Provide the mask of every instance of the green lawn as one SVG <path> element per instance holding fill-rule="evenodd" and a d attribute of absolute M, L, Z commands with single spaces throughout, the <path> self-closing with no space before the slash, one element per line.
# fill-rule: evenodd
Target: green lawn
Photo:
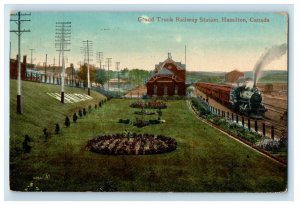
<path fill-rule="evenodd" d="M 58 122 L 62 127 L 67 114 L 71 118 L 74 112 L 78 112 L 78 108 L 88 108 L 89 105 L 93 106 L 106 97 L 94 92 L 90 92 L 93 99 L 76 103 L 67 103 L 63 104 L 59 101 L 49 96 L 47 92 L 54 93 L 60 93 L 60 87 L 61 86 L 22 81 L 22 96 L 23 114 L 21 115 L 16 113 L 16 102 L 17 84 L 16 80 L 11 80 L 10 83 L 10 142 L 11 152 L 16 147 L 20 146 L 23 140 L 25 133 L 36 138 L 43 135 L 42 128 L 47 128 L 50 132 L 54 133 L 55 125 Z M 65 94 L 70 93 L 87 94 L 87 92 L 82 89 L 65 87 Z"/>
<path fill-rule="evenodd" d="M 229 138 L 218 131 L 199 121 L 190 111 L 187 107 L 186 101 L 167 101 L 168 109 L 162 109 L 162 119 L 166 120 L 165 124 L 152 125 L 141 128 L 137 128 L 132 125 L 118 124 L 119 118 L 134 120 L 136 115 L 132 114 L 136 109 L 128 107 L 133 100 L 113 99 L 100 108 L 95 110 L 78 120 L 76 124 L 72 123 L 70 128 L 63 128 L 63 133 L 59 135 L 54 135 L 45 143 L 40 132 L 30 134 L 35 139 L 31 142 L 32 150 L 30 154 L 23 154 L 11 158 L 10 167 L 10 181 L 12 190 L 23 190 L 31 181 L 43 191 L 97 191 L 104 190 L 125 191 L 198 192 L 269 192 L 284 191 L 287 185 L 286 168 Z M 88 140 L 102 133 L 117 133 L 124 132 L 125 128 L 131 132 L 161 134 L 175 138 L 178 144 L 177 149 L 170 153 L 154 155 L 134 156 L 110 156 L 93 153 L 85 149 Z M 37 125 L 28 124 L 32 129 L 41 130 L 48 118 L 53 118 L 51 114 L 34 116 L 29 112 L 21 118 L 11 118 L 12 129 L 20 129 L 15 124 L 21 124 L 29 118 Z M 57 110 L 64 116 L 63 112 L 71 112 L 75 107 L 65 109 L 65 105 L 58 104 Z M 44 113 L 50 107 L 42 108 L 36 104 L 35 111 Z M 44 99 L 39 103 L 44 104 L 50 103 L 50 99 Z M 13 133 L 24 134 L 24 130 L 14 130 Z M 15 137 L 11 136 L 11 140 Z"/>

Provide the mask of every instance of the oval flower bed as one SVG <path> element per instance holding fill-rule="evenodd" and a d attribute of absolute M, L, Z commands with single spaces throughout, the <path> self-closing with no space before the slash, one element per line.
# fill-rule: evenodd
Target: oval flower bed
<path fill-rule="evenodd" d="M 134 102 L 130 104 L 130 107 L 137 108 L 142 108 L 157 109 L 162 109 L 167 108 L 167 107 L 166 103 L 159 101 L 148 101 L 150 102 L 136 101 L 138 102 Z"/>
<path fill-rule="evenodd" d="M 119 134 L 105 135 L 101 135 L 89 141 L 87 145 L 87 149 L 93 152 L 104 154 L 117 155 L 135 155 L 156 154 L 170 152 L 176 149 L 177 145 L 176 140 L 172 138 L 161 135 L 143 134 L 138 134 L 135 133 L 131 134 Z"/>

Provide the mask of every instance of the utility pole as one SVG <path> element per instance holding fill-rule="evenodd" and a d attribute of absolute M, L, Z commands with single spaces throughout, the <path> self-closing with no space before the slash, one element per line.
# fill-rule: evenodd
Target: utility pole
<path fill-rule="evenodd" d="M 9 62 L 11 58 L 11 42 L 10 40 L 10 44 L 9 55 Z"/>
<path fill-rule="evenodd" d="M 99 64 L 99 69 L 103 68 L 102 67 L 103 56 L 103 52 L 99 52 L 95 53 L 97 54 L 97 59 L 100 65 Z"/>
<path fill-rule="evenodd" d="M 100 74 L 100 70 L 102 69 L 103 53 L 104 52 L 98 52 L 96 53 L 97 57 L 97 61 L 99 62 L 99 71 L 97 71 L 98 73 L 96 74 Z"/>
<path fill-rule="evenodd" d="M 109 83 L 110 79 L 109 79 L 110 77 L 109 73 L 109 69 L 111 62 L 112 58 L 105 58 L 107 59 L 107 63 L 108 73 L 107 72 L 108 79 L 107 77 L 108 81 L 108 92 L 109 90 Z"/>
<path fill-rule="evenodd" d="M 116 62 L 117 78 L 118 78 L 118 92 L 120 95 L 120 89 L 119 82 L 120 84 L 119 72 L 119 68 L 120 62 Z"/>
<path fill-rule="evenodd" d="M 90 59 L 90 55 L 92 56 L 93 51 L 92 50 L 92 41 L 86 40 L 87 41 L 82 41 L 85 47 L 85 54 L 87 57 L 87 73 L 88 89 L 88 95 L 90 95 L 90 87 L 91 89 L 90 80 L 90 72 L 89 65 L 91 60 L 92 62 L 92 59 Z"/>
<path fill-rule="evenodd" d="M 53 84 L 54 84 L 55 79 L 54 75 L 55 77 L 55 56 L 53 59 L 53 68 L 52 72 Z"/>
<path fill-rule="evenodd" d="M 56 38 L 55 45 L 57 49 L 56 51 L 59 51 L 60 56 L 62 59 L 62 65 L 61 84 L 61 103 L 64 103 L 64 87 L 65 73 L 65 69 L 64 52 L 66 51 L 70 51 L 70 49 L 66 48 L 71 44 L 70 40 L 71 30 L 71 22 L 67 22 L 63 21 L 65 22 L 56 22 Z"/>
<path fill-rule="evenodd" d="M 30 65 L 31 63 L 31 68 L 33 68 L 33 63 L 32 54 L 35 49 L 29 49 L 31 54 L 31 58 Z"/>
<path fill-rule="evenodd" d="M 186 65 L 186 44 L 185 46 L 185 67 Z"/>
<path fill-rule="evenodd" d="M 22 29 L 21 30 L 21 25 L 22 23 L 28 21 L 32 21 L 28 19 L 21 19 L 21 16 L 29 16 L 32 14 L 28 13 L 23 13 L 19 12 L 15 14 L 11 14 L 11 16 L 17 16 L 17 19 L 13 19 L 9 20 L 12 21 L 16 23 L 18 27 L 17 30 L 10 30 L 10 32 L 14 32 L 17 34 L 18 38 L 18 66 L 17 85 L 17 113 L 20 114 L 22 113 L 22 105 L 21 88 L 21 64 L 20 60 L 21 52 L 21 34 L 25 32 L 30 32 L 30 30 Z"/>
<path fill-rule="evenodd" d="M 44 79 L 45 83 L 47 83 L 47 75 L 46 71 L 47 65 L 47 54 L 46 54 L 45 67 L 45 81 Z"/>
<path fill-rule="evenodd" d="M 72 70 L 72 80 L 71 85 L 74 86 L 74 66 L 72 62 L 70 66 Z"/>

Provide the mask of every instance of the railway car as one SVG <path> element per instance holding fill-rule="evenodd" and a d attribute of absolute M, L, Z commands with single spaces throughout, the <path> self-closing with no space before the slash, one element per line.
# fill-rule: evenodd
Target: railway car
<path fill-rule="evenodd" d="M 250 88 L 246 87 L 245 85 L 239 86 L 222 85 L 210 83 L 195 83 L 195 87 L 202 92 L 208 96 L 206 97 L 210 97 L 239 113 L 255 118 L 262 118 L 266 110 L 266 109 L 262 101 L 262 97 L 259 91 L 256 87 Z"/>

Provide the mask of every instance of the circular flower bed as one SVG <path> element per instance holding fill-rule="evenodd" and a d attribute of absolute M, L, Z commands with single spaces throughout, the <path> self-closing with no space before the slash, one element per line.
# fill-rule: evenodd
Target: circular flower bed
<path fill-rule="evenodd" d="M 177 145 L 176 140 L 172 138 L 161 135 L 139 134 L 134 133 L 132 134 L 121 134 L 105 135 L 101 135 L 89 141 L 87 145 L 87 149 L 93 152 L 104 154 L 117 155 L 135 155 L 156 154 L 170 152 L 176 149 Z"/>
<path fill-rule="evenodd" d="M 142 108 L 157 109 L 162 109 L 167 108 L 167 107 L 166 103 L 159 101 L 148 101 L 150 102 L 136 101 L 138 102 L 134 102 L 130 104 L 130 107 L 137 108 Z"/>

